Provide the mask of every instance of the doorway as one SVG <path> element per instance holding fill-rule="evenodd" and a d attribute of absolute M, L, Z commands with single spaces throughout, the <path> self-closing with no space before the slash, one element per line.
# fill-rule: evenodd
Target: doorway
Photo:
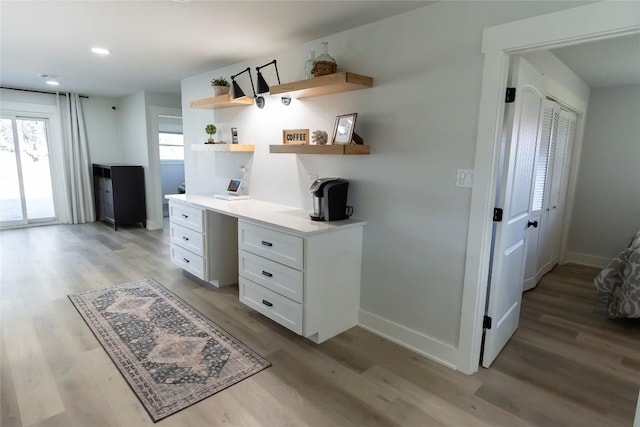
<path fill-rule="evenodd" d="M 182 123 L 182 117 L 158 115 L 158 130 L 160 173 L 163 211 L 163 218 L 169 217 L 168 206 L 168 201 L 164 197 L 169 194 L 175 194 L 184 191 L 185 180 L 184 163 L 184 143 Z"/>
<path fill-rule="evenodd" d="M 608 38 L 640 33 L 640 23 L 637 18 L 638 6 L 633 4 L 604 2 L 579 7 L 484 29 L 482 48 L 484 59 L 476 151 L 474 185 L 472 192 L 463 296 L 457 368 L 470 375 L 478 370 L 483 328 L 483 320 L 487 291 L 494 205 L 499 169 L 499 152 L 504 112 L 504 100 L 510 55 L 583 43 Z"/>
<path fill-rule="evenodd" d="M 47 118 L 3 115 L 0 119 L 0 180 L 3 184 L 0 188 L 0 228 L 42 223 L 48 223 L 57 221 L 52 182 L 49 141 L 49 123 Z"/>

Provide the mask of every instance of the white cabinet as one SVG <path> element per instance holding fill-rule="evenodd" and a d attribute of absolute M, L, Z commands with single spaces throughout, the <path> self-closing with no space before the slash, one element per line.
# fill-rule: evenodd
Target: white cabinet
<path fill-rule="evenodd" d="M 171 252 L 172 262 L 197 278 L 218 287 L 237 283 L 238 274 L 236 220 L 226 215 L 220 214 L 171 199 L 169 205 Z"/>
<path fill-rule="evenodd" d="M 236 201 L 227 201 L 207 196 L 182 194 L 166 196 L 170 201 L 171 241 L 171 255 L 174 263 L 198 278 L 219 286 L 238 283 L 240 301 L 288 329 L 315 342 L 320 343 L 357 325 L 360 303 L 361 266 L 364 222 L 354 219 L 332 222 L 318 222 L 309 220 L 309 212 L 305 210 L 252 199 Z"/>
<path fill-rule="evenodd" d="M 337 227 L 330 232 L 313 235 L 298 235 L 240 219 L 238 223 L 239 261 L 239 293 L 240 301 L 289 329 L 318 343 L 322 342 L 356 325 L 358 321 L 360 290 L 362 246 L 362 227 Z"/>

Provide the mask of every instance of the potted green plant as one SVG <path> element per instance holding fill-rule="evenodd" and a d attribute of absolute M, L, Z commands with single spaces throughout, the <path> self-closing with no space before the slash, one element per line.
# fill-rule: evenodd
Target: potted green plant
<path fill-rule="evenodd" d="M 220 77 L 215 79 L 211 80 L 211 86 L 213 87 L 214 93 L 215 96 L 224 95 L 229 93 L 230 85 L 228 81 L 224 77 Z"/>
<path fill-rule="evenodd" d="M 217 129 L 215 125 L 211 124 L 207 124 L 205 128 L 205 131 L 209 136 L 207 143 L 212 144 L 216 143 L 215 142 L 213 138 L 213 136 L 217 131 Z"/>

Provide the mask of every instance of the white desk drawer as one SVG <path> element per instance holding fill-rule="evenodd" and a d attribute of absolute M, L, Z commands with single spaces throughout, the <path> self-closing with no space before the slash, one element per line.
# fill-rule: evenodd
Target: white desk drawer
<path fill-rule="evenodd" d="M 300 237 L 276 231 L 258 226 L 247 222 L 238 221 L 238 236 L 239 248 L 264 257 L 288 266 L 299 269 L 303 269 L 303 239 Z"/>
<path fill-rule="evenodd" d="M 170 201 L 170 220 L 171 222 L 199 232 L 203 232 L 204 226 L 203 228 L 204 213 L 202 209 Z"/>
<path fill-rule="evenodd" d="M 250 280 L 299 303 L 303 303 L 303 275 L 302 271 L 294 269 L 242 250 L 239 250 L 239 274 Z"/>
<path fill-rule="evenodd" d="M 240 301 L 273 320 L 298 334 L 302 334 L 302 305 L 269 290 L 247 279 L 239 277 Z"/>
<path fill-rule="evenodd" d="M 171 258 L 173 263 L 197 277 L 203 280 L 206 280 L 204 274 L 204 265 L 203 258 L 188 251 L 172 243 L 171 246 Z"/>
<path fill-rule="evenodd" d="M 197 255 L 204 256 L 203 236 L 201 233 L 171 222 L 170 227 L 170 234 L 172 243 L 188 250 Z"/>

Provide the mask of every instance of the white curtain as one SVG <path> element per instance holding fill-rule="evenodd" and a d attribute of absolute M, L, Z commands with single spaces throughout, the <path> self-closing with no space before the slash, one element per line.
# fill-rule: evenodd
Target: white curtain
<path fill-rule="evenodd" d="M 65 149 L 65 181 L 67 208 L 69 215 L 69 223 L 77 224 L 95 221 L 95 210 L 92 189 L 91 167 L 88 142 L 80 98 L 77 93 L 66 94 L 65 99 L 58 104 L 63 130 L 63 142 Z"/>

